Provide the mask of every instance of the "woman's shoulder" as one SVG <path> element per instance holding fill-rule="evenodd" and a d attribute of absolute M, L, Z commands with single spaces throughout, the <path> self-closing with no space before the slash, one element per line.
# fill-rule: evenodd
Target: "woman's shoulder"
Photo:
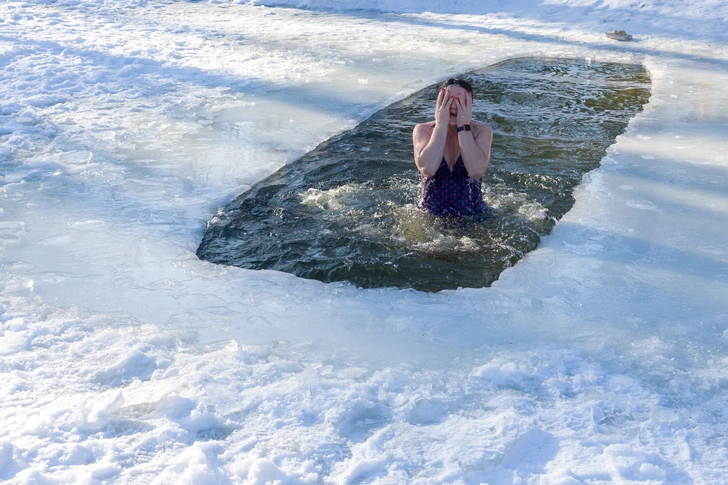
<path fill-rule="evenodd" d="M 492 128 L 490 124 L 486 122 L 476 120 L 472 120 L 471 123 L 471 128 L 474 130 L 492 130 Z"/>
<path fill-rule="evenodd" d="M 486 134 L 488 133 L 492 133 L 492 128 L 489 123 L 475 120 L 471 120 L 471 128 L 475 137 L 482 132 Z"/>
<path fill-rule="evenodd" d="M 434 129 L 435 125 L 435 121 L 433 120 L 434 121 L 430 121 L 422 123 L 416 124 L 413 130 L 415 132 L 421 131 L 432 132 Z"/>

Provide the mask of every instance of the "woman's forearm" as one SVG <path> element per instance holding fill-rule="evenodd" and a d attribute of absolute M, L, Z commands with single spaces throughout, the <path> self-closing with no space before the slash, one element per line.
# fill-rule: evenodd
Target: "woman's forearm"
<path fill-rule="evenodd" d="M 444 155 L 448 126 L 439 124 L 435 126 L 428 142 L 415 158 L 416 165 L 421 173 L 428 178 L 434 176 L 440 165 Z"/>
<path fill-rule="evenodd" d="M 458 139 L 460 146 L 462 159 L 469 176 L 474 179 L 480 179 L 488 169 L 490 160 L 490 140 L 485 140 L 488 142 L 482 144 L 486 147 L 480 147 L 476 141 L 472 131 L 462 131 L 458 133 Z M 485 136 L 492 137 L 492 133 L 483 133 L 479 136 Z"/>

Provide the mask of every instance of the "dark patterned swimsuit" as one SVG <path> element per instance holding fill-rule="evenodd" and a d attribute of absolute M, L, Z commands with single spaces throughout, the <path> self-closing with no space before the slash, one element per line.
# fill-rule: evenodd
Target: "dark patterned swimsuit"
<path fill-rule="evenodd" d="M 483 200 L 481 190 L 482 183 L 480 179 L 473 179 L 469 176 L 461 156 L 459 156 L 451 172 L 444 157 L 435 175 L 430 178 L 423 177 L 422 186 L 422 195 L 419 207 L 436 216 L 449 217 L 465 216 L 483 213 L 487 210 L 487 206 Z"/>

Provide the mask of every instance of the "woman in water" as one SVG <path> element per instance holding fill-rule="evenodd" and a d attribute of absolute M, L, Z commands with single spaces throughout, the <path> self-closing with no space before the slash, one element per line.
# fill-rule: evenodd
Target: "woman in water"
<path fill-rule="evenodd" d="M 416 125 L 413 132 L 414 156 L 416 165 L 423 177 L 422 196 L 419 207 L 436 216 L 453 217 L 478 214 L 486 211 L 487 207 L 482 197 L 481 188 L 481 179 L 489 166 L 492 137 L 492 127 L 487 123 L 472 120 L 472 100 L 473 93 L 471 84 L 463 79 L 451 78 L 441 85 L 436 104 L 435 121 Z"/>

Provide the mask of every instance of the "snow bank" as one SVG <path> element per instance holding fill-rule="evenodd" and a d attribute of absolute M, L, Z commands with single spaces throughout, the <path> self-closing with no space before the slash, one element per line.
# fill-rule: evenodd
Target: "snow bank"
<path fill-rule="evenodd" d="M 403 16 L 392 12 L 413 8 L 408 3 L 356 4 L 376 11 L 276 8 L 230 3 L 148 2 L 7 2 L 0 4 L 0 480 L 10 483 L 286 483 L 519 483 L 721 483 L 726 481 L 728 288 L 726 145 L 728 59 L 723 4 L 646 1 L 644 9 L 619 3 L 451 3 L 463 16 L 432 1 Z M 361 121 L 376 109 L 445 77 L 512 57 L 543 55 L 644 63 L 653 76 L 653 97 L 575 194 L 576 204 L 538 249 L 505 273 L 492 288 L 451 291 L 433 295 L 387 289 L 364 291 L 342 284 L 325 285 L 277 273 L 214 267 L 193 256 L 206 221 L 222 203 L 322 141 Z M 632 44 L 609 41 L 602 32 L 623 27 L 636 37 Z"/>

